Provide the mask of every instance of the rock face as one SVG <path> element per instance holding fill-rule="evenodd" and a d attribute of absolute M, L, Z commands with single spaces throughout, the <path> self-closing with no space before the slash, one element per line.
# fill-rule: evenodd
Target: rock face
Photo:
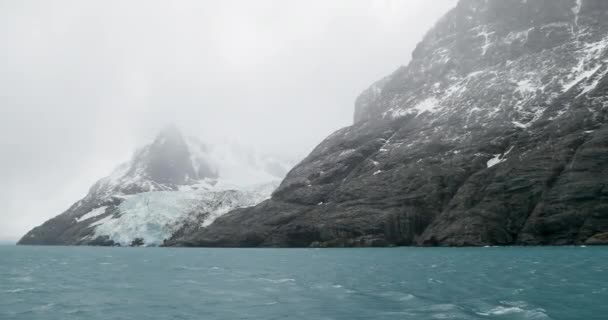
<path fill-rule="evenodd" d="M 357 99 L 354 125 L 337 131 L 320 144 L 309 156 L 291 171 L 270 199 L 252 208 L 240 209 L 218 218 L 210 227 L 179 235 L 167 244 L 182 246 L 280 246 L 293 247 L 419 245 L 445 246 L 522 245 L 562 245 L 605 241 L 608 223 L 608 2 L 602 0 L 461 0 L 424 38 L 414 52 L 411 62 L 375 84 Z"/>
<path fill-rule="evenodd" d="M 286 172 L 280 172 L 285 165 L 271 159 L 260 160 L 245 151 L 235 155 L 233 149 L 213 150 L 193 138 L 184 138 L 177 128 L 169 127 L 161 132 L 155 140 L 135 153 L 131 161 L 120 166 L 108 177 L 102 179 L 93 186 L 86 197 L 76 203 L 64 213 L 48 221 L 26 234 L 18 243 L 25 245 L 98 245 L 149 246 L 162 245 L 164 241 L 187 230 L 194 231 L 206 227 L 218 217 L 236 208 L 252 206 L 268 198 Z M 238 166 L 248 182 L 247 184 L 235 184 L 226 171 L 231 166 Z M 233 159 L 246 159 L 236 164 Z"/>

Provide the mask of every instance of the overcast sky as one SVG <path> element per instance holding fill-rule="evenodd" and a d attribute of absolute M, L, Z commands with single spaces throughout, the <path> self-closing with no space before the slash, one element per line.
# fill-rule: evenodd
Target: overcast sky
<path fill-rule="evenodd" d="M 0 204 L 0 240 L 16 240 L 31 228 L 62 212 L 86 193 L 90 185 L 129 158 L 134 149 L 150 140 L 160 128 L 171 123 L 211 144 L 233 140 L 264 152 L 299 160 L 330 133 L 352 123 L 354 100 L 361 91 L 408 62 L 415 46 L 437 19 L 455 5 L 456 0 L 293 0 L 192 1 L 120 0 L 0 0 Z"/>

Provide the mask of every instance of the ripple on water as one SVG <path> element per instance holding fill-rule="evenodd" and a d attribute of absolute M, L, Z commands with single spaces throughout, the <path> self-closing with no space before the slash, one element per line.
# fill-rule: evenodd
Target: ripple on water
<path fill-rule="evenodd" d="M 257 278 L 257 280 L 264 281 L 265 281 L 278 284 L 285 283 L 295 283 L 296 281 L 296 280 L 291 278 L 275 279 L 261 278 Z"/>
<path fill-rule="evenodd" d="M 77 309 L 69 309 L 64 312 L 64 314 L 69 315 L 81 315 L 86 314 L 86 312 L 85 310 Z"/>
<path fill-rule="evenodd" d="M 8 279 L 14 282 L 19 282 L 28 283 L 33 282 L 33 278 L 30 276 L 24 276 L 20 277 L 13 277 Z"/>
<path fill-rule="evenodd" d="M 578 256 L 573 257 L 572 248 L 516 248 L 505 250 L 479 249 L 379 249 L 306 251 L 302 250 L 207 250 L 193 251 L 149 250 L 133 256 L 129 250 L 113 249 L 114 258 L 104 257 L 104 251 L 91 249 L 51 248 L 35 252 L 22 247 L 0 248 L 0 257 L 15 256 L 0 263 L 0 319 L 33 319 L 56 320 L 79 319 L 139 319 L 154 306 L 153 313 L 148 319 L 285 319 L 406 319 L 423 320 L 442 319 L 533 320 L 565 319 L 602 319 L 608 312 L 608 277 L 606 265 L 608 250 L 601 248 L 576 249 Z M 113 262 L 114 266 L 100 267 L 100 262 Z M 57 258 L 57 265 L 47 264 L 52 258 Z M 69 262 L 69 266 L 61 267 L 61 261 Z M 311 260 L 312 253 L 320 256 Z"/>
<path fill-rule="evenodd" d="M 207 269 L 205 268 L 197 267 L 187 266 L 178 266 L 173 269 L 187 271 L 203 271 Z"/>
<path fill-rule="evenodd" d="M 31 309 L 31 311 L 45 311 L 54 307 L 56 305 L 53 303 L 48 303 L 43 305 L 37 306 Z"/>
<path fill-rule="evenodd" d="M 32 288 L 22 288 L 10 289 L 2 291 L 2 293 L 15 294 L 27 292 L 32 291 L 40 291 L 40 290 L 34 287 L 30 287 Z"/>
<path fill-rule="evenodd" d="M 405 301 L 409 301 L 415 299 L 415 296 L 411 294 L 407 293 L 391 291 L 387 291 L 389 292 L 384 292 L 380 294 L 380 296 L 394 301 L 398 301 L 402 302 Z"/>

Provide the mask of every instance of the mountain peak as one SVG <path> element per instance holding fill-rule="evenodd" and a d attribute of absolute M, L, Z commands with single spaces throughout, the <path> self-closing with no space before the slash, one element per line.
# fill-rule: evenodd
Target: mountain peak
<path fill-rule="evenodd" d="M 155 139 L 155 142 L 159 141 L 168 140 L 170 141 L 183 140 L 183 135 L 179 127 L 173 124 L 169 124 L 161 129 L 157 135 Z"/>
<path fill-rule="evenodd" d="M 93 188 L 91 194 L 96 197 L 107 197 L 119 194 L 132 194 L 149 191 L 170 190 L 176 190 L 179 186 L 191 184 L 206 179 L 214 179 L 218 177 L 217 171 L 211 165 L 207 154 L 203 153 L 206 149 L 205 145 L 193 139 L 188 139 L 184 137 L 178 127 L 172 125 L 163 128 L 152 142 L 136 151 L 131 160 L 120 166 L 109 176 L 99 181 Z"/>
<path fill-rule="evenodd" d="M 414 51 L 410 63 L 374 85 L 360 96 L 356 104 L 355 123 L 375 119 L 392 119 L 424 116 L 446 121 L 456 113 L 465 114 L 464 125 L 494 122 L 518 123 L 529 127 L 546 116 L 550 119 L 553 115 L 547 107 L 559 96 L 574 88 L 586 78 L 591 80 L 595 72 L 602 73 L 603 54 L 607 43 L 608 22 L 608 2 L 593 0 L 521 0 L 513 1 L 491 0 L 461 0 L 457 6 L 440 20 L 427 34 Z M 520 100 L 520 104 L 513 111 L 512 100 Z M 532 66 L 544 66 L 531 72 Z M 595 81 L 587 87 L 595 88 Z"/>
<path fill-rule="evenodd" d="M 153 143 L 146 148 L 143 153 L 140 153 L 140 159 L 146 167 L 147 174 L 149 178 L 156 182 L 164 184 L 173 184 L 180 185 L 184 184 L 191 179 L 199 180 L 192 162 L 189 147 L 181 133 L 174 125 L 163 129 Z"/>

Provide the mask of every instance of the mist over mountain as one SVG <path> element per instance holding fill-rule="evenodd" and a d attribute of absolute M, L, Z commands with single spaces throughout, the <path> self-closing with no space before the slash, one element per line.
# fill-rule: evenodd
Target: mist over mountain
<path fill-rule="evenodd" d="M 608 193 L 606 188 L 608 155 L 608 4 L 599 0 L 462 0 L 435 24 L 413 51 L 411 62 L 374 83 L 355 100 L 353 124 L 331 134 L 301 162 L 289 161 L 236 144 L 208 144 L 183 135 L 175 126 L 164 129 L 151 143 L 137 150 L 131 160 L 94 185 L 88 195 L 62 214 L 27 233 L 19 244 L 281 247 L 388 246 L 406 245 L 439 246 L 544 245 L 608 244 Z M 284 131 L 274 131 L 278 138 Z"/>
<path fill-rule="evenodd" d="M 220 216 L 235 209 L 254 205 L 268 198 L 292 165 L 235 145 L 209 147 L 196 138 L 184 136 L 177 127 L 171 126 L 162 130 L 154 140 L 136 151 L 130 161 L 119 166 L 108 176 L 100 180 L 91 187 L 86 197 L 77 202 L 65 212 L 35 228 L 20 240 L 18 244 L 37 245 L 85 245 L 158 246 L 178 233 L 191 232 L 207 226 Z"/>
<path fill-rule="evenodd" d="M 294 246 L 298 247 L 424 245 L 456 246 L 600 244 L 608 240 L 608 123 L 608 2 L 601 0 L 461 0 L 456 7 L 439 20 L 413 52 L 412 61 L 374 84 L 356 100 L 354 124 L 332 134 L 288 174 L 270 199 L 255 207 L 226 214 L 209 227 L 174 240 L 171 244 L 185 246 Z"/>
<path fill-rule="evenodd" d="M 176 124 L 185 134 L 203 139 L 206 145 L 232 145 L 296 163 L 301 160 L 328 134 L 351 123 L 353 99 L 373 81 L 409 60 L 410 53 L 435 20 L 455 5 L 456 0 L 381 0 L 315 0 L 305 1 L 255 0 L 114 1 L 27 0 L 0 2 L 0 144 L 3 150 L 0 159 L 0 201 L 5 207 L 1 214 L 0 236 L 18 240 L 27 230 L 68 207 L 101 177 L 108 175 L 117 164 L 129 158 L 135 149 L 154 139 L 161 128 L 171 123 Z"/>

